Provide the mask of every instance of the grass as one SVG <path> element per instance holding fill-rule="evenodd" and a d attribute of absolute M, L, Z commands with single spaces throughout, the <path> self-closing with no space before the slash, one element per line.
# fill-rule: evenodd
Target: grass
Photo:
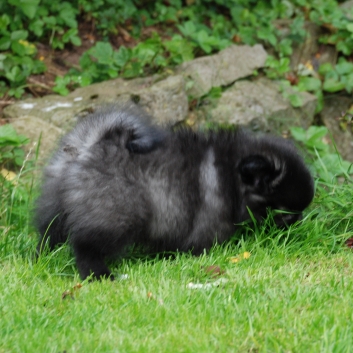
<path fill-rule="evenodd" d="M 173 258 L 142 256 L 134 252 L 121 262 L 112 263 L 113 272 L 128 275 L 113 282 L 108 281 L 78 284 L 80 280 L 71 253 L 66 245 L 53 252 L 43 255 L 34 262 L 36 235 L 29 221 L 33 190 L 29 172 L 24 172 L 17 184 L 3 180 L 1 192 L 0 253 L 0 352 L 238 352 L 350 352 L 353 345 L 353 275 L 353 252 L 344 242 L 353 235 L 353 184 L 349 182 L 331 185 L 319 185 L 314 202 L 307 212 L 304 222 L 285 231 L 274 228 L 269 219 L 266 226 L 253 229 L 248 226 L 238 232 L 230 242 L 221 246 L 216 246 L 207 254 L 197 257 L 186 254 L 175 254 Z M 228 281 L 209 288 L 187 288 L 190 282 L 200 284 L 215 283 L 220 277 Z M 204 269 L 214 264 L 226 271 L 216 279 Z M 229 257 L 242 255 L 246 250 L 251 256 L 236 263 L 229 262 Z"/>

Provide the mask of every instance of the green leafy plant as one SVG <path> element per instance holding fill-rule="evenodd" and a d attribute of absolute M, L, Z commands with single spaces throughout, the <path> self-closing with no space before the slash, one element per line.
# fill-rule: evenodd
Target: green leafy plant
<path fill-rule="evenodd" d="M 285 74 L 289 72 L 290 70 L 290 59 L 285 57 L 280 59 L 276 59 L 275 57 L 271 55 L 267 57 L 265 65 L 266 65 L 266 69 L 265 70 L 267 77 L 274 79 L 276 79 L 283 78 Z"/>
<path fill-rule="evenodd" d="M 294 139 L 302 143 L 312 156 L 313 160 L 311 165 L 317 177 L 321 180 L 327 182 L 331 182 L 339 176 L 349 177 L 349 174 L 352 173 L 352 165 L 349 161 L 343 161 L 337 150 L 333 150 L 332 146 L 329 144 L 328 133 L 328 129 L 323 126 L 310 126 L 307 130 L 300 127 L 295 127 L 289 128 Z"/>
<path fill-rule="evenodd" d="M 324 66 L 309 80 L 303 72 L 293 72 L 297 77 L 297 82 L 290 82 L 300 90 L 309 90 L 319 97 L 318 112 L 322 107 L 323 92 L 352 91 L 351 69 L 343 68 L 344 56 L 349 56 L 353 50 L 353 24 L 352 15 L 341 9 L 337 0 L 322 1 L 297 0 L 289 1 L 272 0 L 267 2 L 250 0 L 232 1 L 221 0 L 191 1 L 185 5 L 181 0 L 158 1 L 128 0 L 80 0 L 57 2 L 46 0 L 10 0 L 0 3 L 0 86 L 0 95 L 6 93 L 19 98 L 24 92 L 27 77 L 45 71 L 45 65 L 36 59 L 37 50 L 34 44 L 38 41 L 50 44 L 53 49 L 62 49 L 66 46 L 81 44 L 78 23 L 88 24 L 95 30 L 100 40 L 81 57 L 79 69 L 72 69 L 65 78 L 57 78 L 55 91 L 61 94 L 66 94 L 73 88 L 119 76 L 132 77 L 158 72 L 165 67 L 177 65 L 198 56 L 212 53 L 225 48 L 233 43 L 255 44 L 262 43 L 271 54 L 267 60 L 266 75 L 272 79 L 286 79 L 291 72 L 290 59 L 293 50 L 293 46 L 304 41 L 307 35 L 305 24 L 309 21 L 325 29 L 320 38 L 321 42 L 336 46 L 342 57 L 336 66 Z M 120 33 L 122 27 L 137 41 L 137 46 L 128 48 L 121 46 L 116 49 L 110 43 L 111 37 Z M 154 25 L 156 32 L 146 38 L 141 29 Z M 290 100 L 294 106 L 300 106 L 299 99 L 292 96 Z M 322 80 L 321 86 L 312 79 Z"/>
<path fill-rule="evenodd" d="M 95 24 L 97 28 L 104 36 L 108 34 L 117 34 L 118 32 L 117 25 L 122 24 L 128 19 L 134 16 L 137 12 L 137 8 L 135 3 L 139 3 L 138 1 L 126 0 L 79 0 L 74 2 L 76 2 L 79 8 L 80 7 L 84 17 L 87 21 L 93 19 Z"/>
<path fill-rule="evenodd" d="M 57 48 L 62 49 L 66 43 L 70 43 L 74 45 L 80 45 L 81 41 L 78 35 L 76 15 L 77 17 L 79 11 L 68 2 L 54 2 L 47 0 L 42 1 L 38 0 L 25 1 L 19 0 L 11 0 L 0 3 L 0 39 L 0 97 L 6 93 L 11 96 L 18 98 L 24 93 L 24 89 L 27 85 L 27 79 L 30 75 L 43 73 L 46 69 L 44 63 L 36 58 L 37 50 L 33 40 L 40 38 L 46 38 L 53 48 Z"/>
<path fill-rule="evenodd" d="M 328 92 L 337 92 L 345 89 L 349 93 L 351 93 L 353 88 L 353 63 L 347 61 L 343 58 L 340 58 L 338 62 L 334 67 L 329 63 L 324 64 L 319 67 L 319 72 L 324 78 L 323 89 Z"/>
<path fill-rule="evenodd" d="M 183 25 L 178 25 L 178 28 L 185 37 L 190 39 L 198 46 L 207 54 L 211 53 L 214 50 L 219 50 L 223 49 L 231 44 L 229 40 L 224 39 L 220 39 L 219 37 L 212 35 L 212 31 L 209 27 L 199 24 L 201 25 L 196 26 L 194 22 L 190 21 L 186 21 Z"/>
<path fill-rule="evenodd" d="M 190 60 L 194 57 L 193 52 L 195 45 L 178 35 L 173 36 L 171 40 L 162 41 L 161 37 L 156 32 L 150 38 L 138 44 L 133 48 L 128 48 L 121 46 L 118 50 L 114 50 L 110 43 L 104 42 L 98 42 L 90 49 L 83 54 L 80 60 L 80 70 L 76 69 L 72 69 L 68 74 L 63 77 L 57 77 L 54 91 L 64 95 L 69 93 L 70 88 L 78 86 L 85 86 L 95 82 L 99 82 L 120 76 L 127 78 L 131 78 L 157 72 L 168 66 L 179 64 L 185 61 Z"/>
<path fill-rule="evenodd" d="M 17 133 L 13 126 L 9 124 L 0 126 L 0 166 L 12 166 L 13 164 L 16 166 L 22 166 L 24 159 L 24 152 L 22 148 L 21 148 L 24 144 L 28 143 L 28 138 L 22 135 L 17 134 Z"/>
<path fill-rule="evenodd" d="M 339 119 L 340 128 L 344 131 L 349 130 L 353 133 L 353 108 L 351 107 L 346 111 L 341 113 L 341 117 Z"/>
<path fill-rule="evenodd" d="M 11 32 L 11 22 L 10 18 L 7 14 L 3 14 L 0 18 L 0 50 L 5 52 L 11 50 L 11 53 L 1 54 L 0 52 L 0 82 L 4 82 L 3 83 L 0 87 L 0 97 L 4 95 L 6 85 L 4 84 L 7 81 L 9 86 L 8 95 L 18 98 L 24 93 L 24 86 L 26 86 L 26 79 L 31 74 L 37 74 L 43 72 L 45 69 L 45 65 L 40 61 L 33 58 L 37 52 L 37 50 L 35 46 L 27 40 L 29 34 L 27 30 L 16 30 Z"/>

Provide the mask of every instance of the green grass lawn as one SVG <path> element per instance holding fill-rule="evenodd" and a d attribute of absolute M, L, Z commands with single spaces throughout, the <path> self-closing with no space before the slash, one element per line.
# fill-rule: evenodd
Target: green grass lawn
<path fill-rule="evenodd" d="M 197 257 L 186 254 L 175 254 L 174 258 L 142 256 L 135 250 L 123 261 L 110 264 L 115 273 L 127 275 L 113 282 L 107 281 L 77 284 L 80 280 L 69 248 L 65 246 L 34 261 L 36 234 L 30 224 L 31 185 L 27 183 L 14 185 L 10 182 L 3 182 L 1 203 L 0 274 L 0 352 L 228 352 L 353 352 L 353 252 L 344 242 L 353 235 L 353 184 L 346 182 L 340 185 L 318 186 L 315 200 L 307 212 L 304 222 L 285 231 L 273 228 L 269 219 L 267 226 L 255 228 L 243 227 L 229 243 L 215 247 L 207 254 Z M 212 265 L 218 266 L 225 272 L 215 278 L 205 270 Z M 230 257 L 240 256 L 245 252 L 251 252 L 250 258 L 231 263 Z M 190 282 L 206 286 L 190 287 Z"/>

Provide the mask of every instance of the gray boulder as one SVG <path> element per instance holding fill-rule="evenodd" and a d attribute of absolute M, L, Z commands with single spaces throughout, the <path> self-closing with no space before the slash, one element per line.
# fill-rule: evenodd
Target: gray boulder
<path fill-rule="evenodd" d="M 49 156 L 56 144 L 59 138 L 63 133 L 62 129 L 59 128 L 48 122 L 36 117 L 24 115 L 20 117 L 12 120 L 12 124 L 18 133 L 24 135 L 30 139 L 30 143 L 24 146 L 26 152 L 32 151 L 33 155 L 35 155 L 38 144 L 40 144 L 39 153 L 39 160 L 44 159 Z"/>
<path fill-rule="evenodd" d="M 36 117 L 54 125 L 66 131 L 73 126 L 78 118 L 86 115 L 97 107 L 109 103 L 120 103 L 125 102 L 131 99 L 147 110 L 158 122 L 176 123 L 184 119 L 187 114 L 188 108 L 188 100 L 184 88 L 184 80 L 182 76 L 170 76 L 166 78 L 159 76 L 144 78 L 139 78 L 131 80 L 117 79 L 95 84 L 78 89 L 64 97 L 56 95 L 50 95 L 40 98 L 23 100 L 9 106 L 4 109 L 4 118 L 15 119 L 22 116 L 31 116 Z"/>
<path fill-rule="evenodd" d="M 324 107 L 320 114 L 321 120 L 329 130 L 333 138 L 338 150 L 344 159 L 353 162 L 353 129 L 352 122 L 346 125 L 342 117 L 342 113 L 346 112 L 353 104 L 353 99 L 350 97 L 341 97 L 335 96 L 325 98 L 324 103 Z"/>
<path fill-rule="evenodd" d="M 285 99 L 277 82 L 264 78 L 254 81 L 239 81 L 222 94 L 215 108 L 209 110 L 209 113 L 205 115 L 210 121 L 227 123 L 237 125 L 244 125 L 249 127 L 254 130 L 271 131 L 284 132 L 291 126 L 297 126 L 308 127 L 312 123 L 315 111 L 317 100 L 315 96 L 305 92 L 296 93 L 302 98 L 303 105 L 299 108 L 292 107 L 289 101 Z"/>
<path fill-rule="evenodd" d="M 214 55 L 203 57 L 184 63 L 177 68 L 176 72 L 184 76 L 187 81 L 187 93 L 195 98 L 201 97 L 209 92 L 212 87 L 226 86 L 231 84 L 240 78 L 243 78 L 252 75 L 254 70 L 258 69 L 263 67 L 267 58 L 267 54 L 262 45 L 257 44 L 252 47 L 247 45 L 233 45 L 225 49 Z"/>
<path fill-rule="evenodd" d="M 185 84 L 182 76 L 170 76 L 166 78 L 159 76 L 145 78 L 139 78 L 131 80 L 117 79 L 95 84 L 77 89 L 65 97 L 54 95 L 50 95 L 40 98 L 23 100 L 4 108 L 4 115 L 14 126 L 17 131 L 29 137 L 32 141 L 37 141 L 42 133 L 41 150 L 41 157 L 46 156 L 56 145 L 59 136 L 69 130 L 78 119 L 93 111 L 98 107 L 109 103 L 113 104 L 122 103 L 132 100 L 150 113 L 157 123 L 174 124 L 181 121 L 187 116 L 188 108 L 188 99 L 184 88 Z"/>

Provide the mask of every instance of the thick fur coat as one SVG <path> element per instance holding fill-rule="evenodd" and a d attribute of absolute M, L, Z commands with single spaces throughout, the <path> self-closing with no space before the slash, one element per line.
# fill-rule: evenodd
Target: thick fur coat
<path fill-rule="evenodd" d="M 50 249 L 68 239 L 73 248 L 80 274 L 83 279 L 93 273 L 96 278 L 112 276 L 105 263 L 105 258 L 117 255 L 128 245 L 135 243 L 145 243 L 159 250 L 191 250 L 196 254 L 208 249 L 216 242 L 221 243 L 230 238 L 239 223 L 249 219 L 249 209 L 258 220 L 266 217 L 268 208 L 293 212 L 274 216 L 278 225 L 288 225 L 300 219 L 302 211 L 307 207 L 313 198 L 314 190 L 312 177 L 292 143 L 284 139 L 271 136 L 256 137 L 242 131 L 197 133 L 183 129 L 175 132 L 152 125 L 147 115 L 133 105 L 120 108 L 115 107 L 95 113 L 80 121 L 74 129 L 63 137 L 58 149 L 45 169 L 42 191 L 36 206 L 36 221 L 41 237 L 38 247 L 39 253 L 47 241 Z"/>

